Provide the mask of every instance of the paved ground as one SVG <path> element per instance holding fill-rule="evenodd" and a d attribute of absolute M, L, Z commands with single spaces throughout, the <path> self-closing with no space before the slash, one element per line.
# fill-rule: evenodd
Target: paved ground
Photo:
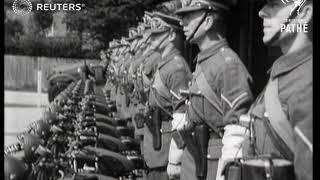
<path fill-rule="evenodd" d="M 42 115 L 44 109 L 48 103 L 48 99 L 46 94 L 40 94 L 28 92 L 5 91 L 5 107 L 4 111 L 5 113 L 5 129 L 4 133 L 5 137 L 5 146 L 13 143 L 17 142 L 16 134 L 23 131 L 27 126 L 31 122 L 39 119 Z"/>

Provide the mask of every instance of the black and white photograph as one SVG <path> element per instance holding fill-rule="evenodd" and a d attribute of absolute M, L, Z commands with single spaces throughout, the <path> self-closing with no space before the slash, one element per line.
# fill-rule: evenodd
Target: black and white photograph
<path fill-rule="evenodd" d="M 310 180 L 314 179 L 313 162 L 314 93 L 313 88 L 313 34 L 314 0 L 4 0 L 4 73 L 3 77 L 4 91 L 3 127 L 4 151 L 4 180 Z"/>

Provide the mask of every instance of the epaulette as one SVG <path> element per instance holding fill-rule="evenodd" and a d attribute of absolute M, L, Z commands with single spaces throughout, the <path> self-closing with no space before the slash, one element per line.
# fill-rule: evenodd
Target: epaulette
<path fill-rule="evenodd" d="M 235 60 L 236 60 L 236 58 L 230 49 L 230 48 L 223 47 L 220 49 L 220 53 L 224 58 L 227 63 L 231 62 Z"/>
<path fill-rule="evenodd" d="M 179 55 L 175 55 L 174 58 L 170 59 L 167 60 L 159 64 L 158 69 L 160 69 L 165 65 L 170 62 L 174 60 L 179 60 L 181 57 Z"/>

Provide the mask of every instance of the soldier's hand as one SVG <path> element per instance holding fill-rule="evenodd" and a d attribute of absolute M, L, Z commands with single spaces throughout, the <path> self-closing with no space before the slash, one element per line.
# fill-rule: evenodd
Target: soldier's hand
<path fill-rule="evenodd" d="M 167 167 L 167 172 L 170 180 L 171 179 L 179 179 L 181 171 L 181 165 L 178 165 L 169 163 Z"/>
<path fill-rule="evenodd" d="M 172 130 L 182 130 L 187 124 L 186 118 L 185 117 L 185 113 L 174 113 L 173 115 L 172 126 Z"/>

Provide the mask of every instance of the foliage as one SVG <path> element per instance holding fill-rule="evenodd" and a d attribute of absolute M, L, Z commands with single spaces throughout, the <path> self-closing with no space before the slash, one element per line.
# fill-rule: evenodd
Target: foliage
<path fill-rule="evenodd" d="M 71 30 L 75 30 L 79 32 L 89 32 L 92 39 L 98 40 L 102 44 L 102 48 L 107 48 L 108 42 L 115 38 L 119 38 L 122 36 L 127 36 L 128 28 L 132 26 L 136 26 L 138 22 L 141 18 L 146 10 L 149 11 L 153 9 L 157 5 L 165 0 L 80 0 L 67 0 L 68 3 L 80 3 L 85 5 L 81 11 L 74 12 L 70 11 L 66 13 L 65 19 L 64 19 L 68 26 Z"/>
<path fill-rule="evenodd" d="M 13 41 L 10 39 L 6 38 L 5 47 L 5 53 L 8 54 L 24 55 L 35 56 L 58 57 L 73 58 L 83 58 L 94 59 L 98 58 L 98 52 L 92 51 L 87 50 L 85 51 L 81 49 L 81 43 L 79 38 L 51 38 L 40 36 L 22 36 L 19 41 Z"/>
<path fill-rule="evenodd" d="M 15 19 L 14 20 L 7 18 L 5 21 L 5 36 L 10 36 L 8 37 L 14 38 L 18 37 L 24 34 L 24 28 L 22 24 L 19 20 Z"/>
<path fill-rule="evenodd" d="M 36 11 L 33 13 L 33 17 L 35 21 L 33 22 L 37 23 L 37 28 L 38 26 L 41 33 L 42 31 L 43 35 L 46 29 L 50 28 L 53 22 L 53 15 L 52 11 Z"/>
<path fill-rule="evenodd" d="M 66 13 L 64 21 L 67 25 L 68 32 L 76 32 L 78 38 L 69 37 L 65 38 L 51 38 L 45 37 L 45 30 L 49 28 L 53 22 L 53 11 L 34 11 L 32 16 L 27 24 L 26 33 L 23 30 L 23 26 L 16 22 L 8 22 L 9 26 L 6 25 L 6 33 L 7 31 L 5 42 L 5 52 L 9 54 L 15 54 L 37 56 L 83 58 L 98 58 L 98 51 L 102 48 L 108 48 L 108 42 L 115 38 L 119 38 L 128 35 L 128 28 L 137 25 L 144 13 L 144 11 L 151 11 L 160 3 L 168 0 L 51 0 L 51 3 L 79 3 L 84 5 L 80 11 L 65 11 Z M 94 50 L 83 50 L 83 45 L 86 44 L 86 39 L 83 39 L 82 33 L 87 33 L 91 42 L 96 42 L 93 46 Z M 49 0 L 36 0 L 32 2 L 44 2 Z"/>
<path fill-rule="evenodd" d="M 49 28 L 50 28 L 53 22 L 53 15 L 54 11 L 34 11 L 32 15 L 32 20 L 29 22 L 34 23 L 33 26 L 36 27 L 34 32 L 32 33 L 40 33 L 40 35 L 45 35 L 45 31 Z M 43 3 L 48 3 L 47 0 L 39 0 L 36 2 Z"/>

